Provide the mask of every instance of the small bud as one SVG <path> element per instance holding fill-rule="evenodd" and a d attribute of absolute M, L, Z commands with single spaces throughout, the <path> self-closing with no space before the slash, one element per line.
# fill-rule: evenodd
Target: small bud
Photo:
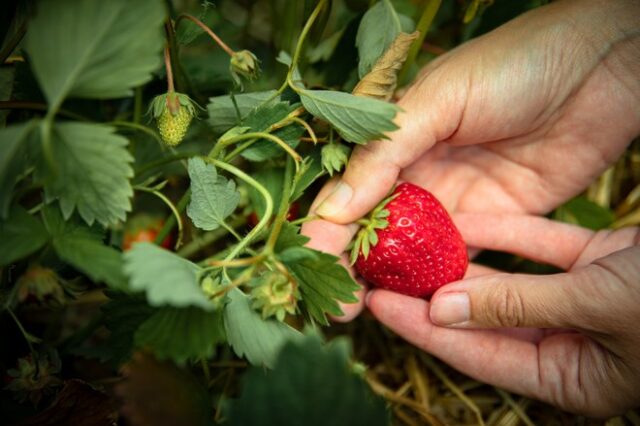
<path fill-rule="evenodd" d="M 35 407 L 41 400 L 43 396 L 53 393 L 52 387 L 61 385 L 62 381 L 56 376 L 60 371 L 61 366 L 59 358 L 56 352 L 53 351 L 47 354 L 38 354 L 36 361 L 29 355 L 26 357 L 18 359 L 17 368 L 7 370 L 9 382 L 5 389 L 14 392 L 14 396 L 18 401 L 23 402 L 29 399 Z"/>
<path fill-rule="evenodd" d="M 350 152 L 350 148 L 348 146 L 338 143 L 331 142 L 323 147 L 321 153 L 321 160 L 323 166 L 332 177 L 334 172 L 340 172 L 347 163 Z"/>
<path fill-rule="evenodd" d="M 39 303 L 51 303 L 55 305 L 61 305 L 65 303 L 64 290 L 59 281 L 58 277 L 54 271 L 50 269 L 37 266 L 32 266 L 20 277 L 17 283 L 17 291 L 18 299 L 22 302 L 33 300 Z"/>
<path fill-rule="evenodd" d="M 234 52 L 230 60 L 230 72 L 234 80 L 238 86 L 242 87 L 241 77 L 250 80 L 256 79 L 260 73 L 259 61 L 253 53 L 248 50 L 241 50 L 243 51 Z"/>
<path fill-rule="evenodd" d="M 275 316 L 279 321 L 283 321 L 287 313 L 291 314 L 295 314 L 297 305 L 297 301 L 300 297 L 297 285 L 282 274 L 277 272 L 268 271 L 252 281 L 253 289 L 251 293 L 253 308 L 262 312 L 262 317 L 266 319 L 271 316 Z"/>
<path fill-rule="evenodd" d="M 175 92 L 171 92 L 155 97 L 151 103 L 150 110 L 157 122 L 157 125 L 163 142 L 168 146 L 176 146 L 181 143 L 186 133 L 193 118 L 196 114 L 196 103 L 190 99 L 187 95 Z"/>

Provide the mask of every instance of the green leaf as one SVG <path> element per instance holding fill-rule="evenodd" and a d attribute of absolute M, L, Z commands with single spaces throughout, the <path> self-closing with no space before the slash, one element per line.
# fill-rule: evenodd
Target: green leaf
<path fill-rule="evenodd" d="M 231 96 L 227 95 L 210 98 L 208 106 L 209 119 L 208 120 L 214 132 L 220 134 L 237 125 L 241 124 L 240 121 L 244 118 L 252 111 L 276 93 L 275 89 L 270 91 L 249 93 L 244 94 L 234 95 L 235 100 L 238 108 L 236 109 L 232 100 Z M 273 102 L 277 102 L 276 97 Z M 238 118 L 238 111 L 240 115 Z"/>
<path fill-rule="evenodd" d="M 164 43 L 162 27 L 165 16 L 165 10 L 160 0 L 139 0 L 132 2 L 125 0 L 59 0 L 38 2 L 35 16 L 30 23 L 26 38 L 26 46 L 34 72 L 50 105 L 58 106 L 68 96 L 105 99 L 132 95 L 131 88 L 142 85 L 151 79 L 151 73 L 162 63 L 160 54 Z"/>
<path fill-rule="evenodd" d="M 0 266 L 8 265 L 24 257 L 33 253 L 45 245 L 48 240 L 49 236 L 45 228 L 41 222 L 32 216 L 23 208 L 19 206 L 14 206 L 11 210 L 9 216 L 6 220 L 0 221 L 0 254 Z"/>
<path fill-rule="evenodd" d="M 269 193 L 271 195 L 274 206 L 279 206 L 282 195 L 284 172 L 283 168 L 272 167 L 268 168 L 261 168 L 251 176 L 262 185 Z M 250 200 L 258 219 L 262 218 L 266 207 L 264 198 L 253 186 L 247 186 L 248 192 Z"/>
<path fill-rule="evenodd" d="M 382 399 L 373 395 L 365 382 L 352 371 L 350 360 L 351 350 L 349 343 L 345 340 L 335 340 L 329 345 L 323 345 L 317 336 L 305 336 L 302 340 L 287 342 L 280 352 L 274 370 L 268 371 L 253 367 L 243 378 L 240 398 L 230 401 L 225 411 L 229 426 L 242 425 L 262 426 L 275 425 L 285 426 L 301 424 L 301 418 L 306 426 L 329 425 L 342 426 L 363 425 L 380 426 L 389 424 L 390 416 Z"/>
<path fill-rule="evenodd" d="M 359 57 L 358 75 L 362 79 L 370 70 L 380 56 L 386 51 L 389 46 L 401 31 L 409 32 L 413 31 L 413 24 L 410 19 L 398 14 L 393 7 L 391 0 L 381 0 L 368 10 L 362 18 L 356 37 L 356 45 L 358 49 Z"/>
<path fill-rule="evenodd" d="M 137 347 L 150 348 L 159 359 L 170 359 L 178 363 L 201 358 L 207 358 L 213 355 L 216 344 L 224 341 L 225 338 L 222 309 L 211 312 L 194 307 L 181 308 L 169 307 L 163 307 L 146 320 L 139 328 L 135 334 L 135 343 Z"/>
<path fill-rule="evenodd" d="M 140 325 L 146 321 L 156 310 L 148 305 L 143 297 L 118 294 L 110 294 L 111 300 L 100 307 L 104 317 L 105 325 L 110 332 L 109 336 L 106 340 L 99 348 L 97 353 L 102 361 L 110 361 L 113 365 L 118 366 L 129 360 L 132 354 L 134 346 L 134 336 Z"/>
<path fill-rule="evenodd" d="M 305 108 L 313 115 L 329 122 L 345 140 L 356 143 L 363 144 L 371 140 L 386 138 L 383 132 L 392 131 L 398 128 L 392 121 L 399 109 L 396 105 L 375 99 L 357 96 L 342 92 L 323 90 L 299 90 L 300 97 Z"/>
<path fill-rule="evenodd" d="M 12 193 L 19 176 L 29 165 L 27 157 L 27 139 L 34 134 L 33 131 L 37 123 L 36 121 L 30 121 L 16 125 L 10 126 L 0 130 L 0 218 L 6 219 L 8 215 L 12 197 Z"/>
<path fill-rule="evenodd" d="M 273 124 L 285 118 L 286 116 L 297 108 L 300 104 L 295 104 L 291 105 L 285 102 L 275 102 L 260 107 L 252 111 L 243 121 L 243 126 L 249 126 L 253 132 L 264 132 Z M 284 150 L 272 141 L 263 139 L 256 142 L 242 152 L 242 156 L 248 160 L 257 162 L 266 160 L 283 154 Z M 294 148 L 298 145 L 300 137 L 305 130 L 294 123 L 272 133 L 273 135 L 282 139 L 285 143 Z"/>
<path fill-rule="evenodd" d="M 328 325 L 328 321 L 325 315 L 327 313 L 338 316 L 343 314 L 337 302 L 354 303 L 358 300 L 353 293 L 360 288 L 344 267 L 337 263 L 339 258 L 329 254 L 308 248 L 303 248 L 313 254 L 304 259 L 298 259 L 294 261 L 284 261 L 286 266 L 296 279 L 299 285 L 304 305 L 312 317 L 321 324 Z M 299 228 L 285 222 L 275 248 L 276 252 L 285 252 L 293 247 L 303 245 L 310 239 L 299 234 Z"/>
<path fill-rule="evenodd" d="M 39 159 L 35 177 L 44 181 L 47 202 L 57 199 L 65 219 L 69 218 L 76 208 L 84 220 L 90 225 L 97 221 L 105 226 L 125 220 L 127 211 L 131 209 L 131 197 L 133 193 L 129 180 L 134 175 L 130 163 L 134 160 L 127 149 L 128 140 L 114 133 L 115 129 L 103 125 L 68 122 L 55 124 L 52 134 L 52 147 L 53 167 L 52 169 L 42 154 Z"/>
<path fill-rule="evenodd" d="M 125 265 L 123 270 L 130 278 L 129 287 L 133 290 L 146 292 L 147 300 L 151 306 L 163 306 L 168 305 L 176 307 L 185 307 L 192 306 L 211 311 L 216 308 L 209 301 L 199 286 L 198 274 L 202 269 L 195 264 L 171 252 L 150 243 L 136 243 L 132 248 L 124 254 Z"/>
<path fill-rule="evenodd" d="M 238 289 L 232 289 L 228 295 L 229 302 L 225 307 L 224 316 L 227 339 L 237 355 L 246 358 L 252 365 L 264 365 L 268 367 L 273 367 L 278 351 L 287 340 L 298 338 L 301 334 L 290 326 L 273 319 L 262 319 L 261 315 L 253 310 L 250 305 L 250 298 Z"/>
<path fill-rule="evenodd" d="M 104 234 L 96 229 L 88 227 L 75 218 L 65 221 L 58 210 L 50 206 L 44 206 L 42 213 L 45 224 L 52 239 L 53 247 L 60 258 L 89 277 L 96 282 L 104 282 L 115 290 L 127 290 L 127 281 L 122 270 L 123 266 L 122 253 L 117 249 L 103 244 Z"/>
<path fill-rule="evenodd" d="M 321 147 L 314 147 L 312 152 L 305 156 L 301 169 L 302 171 L 300 176 L 295 184 L 292 194 L 292 200 L 297 200 L 312 183 L 325 174 L 321 161 Z"/>
<path fill-rule="evenodd" d="M 212 230 L 218 228 L 224 221 L 236 208 L 240 199 L 240 193 L 236 190 L 234 181 L 228 180 L 222 176 L 217 175 L 215 166 L 208 164 L 200 157 L 190 158 L 188 165 L 188 170 L 191 181 L 191 200 L 187 208 L 187 213 L 197 227 L 206 230 Z"/>
<path fill-rule="evenodd" d="M 583 197 L 576 197 L 558 208 L 554 213 L 554 219 L 557 220 L 582 226 L 594 230 L 598 230 L 606 228 L 614 222 L 615 216 L 612 211 L 593 202 Z"/>

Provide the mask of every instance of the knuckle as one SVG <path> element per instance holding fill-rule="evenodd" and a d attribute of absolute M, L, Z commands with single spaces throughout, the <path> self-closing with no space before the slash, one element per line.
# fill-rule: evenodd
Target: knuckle
<path fill-rule="evenodd" d="M 496 285 L 492 291 L 489 299 L 489 303 L 485 305 L 489 311 L 487 316 L 494 324 L 490 324 L 501 327 L 519 327 L 525 324 L 525 306 L 520 293 L 511 287 L 506 285 Z"/>

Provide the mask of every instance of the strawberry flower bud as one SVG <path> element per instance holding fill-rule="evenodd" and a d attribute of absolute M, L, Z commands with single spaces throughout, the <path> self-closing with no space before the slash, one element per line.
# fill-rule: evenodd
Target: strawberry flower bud
<path fill-rule="evenodd" d="M 196 108 L 197 104 L 186 95 L 175 92 L 169 92 L 154 98 L 150 106 L 150 111 L 155 119 L 163 142 L 168 146 L 176 146 L 182 142 L 192 120 L 196 113 Z"/>
<path fill-rule="evenodd" d="M 297 306 L 297 300 L 301 298 L 296 284 L 280 273 L 269 271 L 252 281 L 253 289 L 251 293 L 252 300 L 252 308 L 261 311 L 262 317 L 266 319 L 271 316 L 275 316 L 279 321 L 283 321 L 286 314 L 294 314 Z"/>
<path fill-rule="evenodd" d="M 234 80 L 238 86 L 242 87 L 241 77 L 250 80 L 256 79 L 260 73 L 259 61 L 255 55 L 248 50 L 241 50 L 243 51 L 234 52 L 230 60 L 230 72 Z"/>
<path fill-rule="evenodd" d="M 350 148 L 348 146 L 338 143 L 329 143 L 322 148 L 321 153 L 321 159 L 324 169 L 332 176 L 334 172 L 340 172 L 347 163 L 350 152 Z"/>

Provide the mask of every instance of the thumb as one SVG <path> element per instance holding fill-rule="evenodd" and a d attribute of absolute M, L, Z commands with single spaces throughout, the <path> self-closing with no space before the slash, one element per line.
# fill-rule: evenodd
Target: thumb
<path fill-rule="evenodd" d="M 474 278 L 444 286 L 432 297 L 429 315 L 432 322 L 436 325 L 459 328 L 531 327 L 542 328 L 581 328 L 580 319 L 584 315 L 583 294 L 577 273 L 562 273 L 542 276 L 519 274 L 499 274 Z"/>
<path fill-rule="evenodd" d="M 456 102 L 462 96 L 452 96 L 452 90 L 443 90 L 442 86 L 437 90 L 431 86 L 435 85 L 426 77 L 412 86 L 398 103 L 402 110 L 395 119 L 399 129 L 389 135 L 390 140 L 371 141 L 366 145 L 357 146 L 353 152 L 343 176 L 333 190 L 316 210 L 317 214 L 330 221 L 344 224 L 353 222 L 374 208 L 390 191 L 397 180 L 402 169 L 414 162 L 438 141 L 445 139 L 455 132 L 459 122 L 462 101 Z M 449 93 L 447 98 L 437 95 L 445 92 Z M 425 93 L 430 93 L 428 99 Z"/>

